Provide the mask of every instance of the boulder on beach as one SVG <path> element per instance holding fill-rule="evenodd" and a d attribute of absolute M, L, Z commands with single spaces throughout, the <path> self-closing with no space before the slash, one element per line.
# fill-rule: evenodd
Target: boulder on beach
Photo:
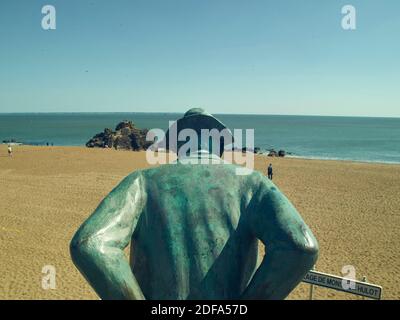
<path fill-rule="evenodd" d="M 5 144 L 21 144 L 21 142 L 18 142 L 16 139 L 12 138 L 13 139 L 3 140 L 2 143 Z"/>
<path fill-rule="evenodd" d="M 286 152 L 285 150 L 280 150 L 277 152 L 276 150 L 272 149 L 270 150 L 269 151 L 268 156 L 271 157 L 285 157 L 287 153 Z"/>
<path fill-rule="evenodd" d="M 124 120 L 117 125 L 114 131 L 106 127 L 103 132 L 97 134 L 91 139 L 85 145 L 90 148 L 111 148 L 137 151 L 142 150 L 146 150 L 154 142 L 146 141 L 146 136 L 149 129 L 142 129 L 138 128 L 134 125 L 132 121 Z"/>
<path fill-rule="evenodd" d="M 278 155 L 278 153 L 273 149 L 271 150 L 269 150 L 268 156 L 271 157 L 277 157 Z"/>
<path fill-rule="evenodd" d="M 249 152 L 257 154 L 261 154 L 262 153 L 260 148 L 258 147 L 256 147 L 253 149 L 245 147 L 244 147 L 240 150 L 244 153 Z"/>
<path fill-rule="evenodd" d="M 286 151 L 284 150 L 279 150 L 278 155 L 280 157 L 285 157 L 286 155 Z"/>

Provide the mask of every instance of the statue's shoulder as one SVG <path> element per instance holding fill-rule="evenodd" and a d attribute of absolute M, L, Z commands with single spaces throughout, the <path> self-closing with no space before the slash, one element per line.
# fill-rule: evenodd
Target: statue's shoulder
<path fill-rule="evenodd" d="M 127 179 L 129 179 L 132 181 L 138 179 L 146 180 L 148 179 L 159 178 L 163 176 L 165 176 L 176 170 L 176 166 L 172 164 L 166 164 L 164 165 L 142 169 L 139 169 L 134 171 L 127 176 Z"/>
<path fill-rule="evenodd" d="M 257 170 L 249 170 L 246 174 L 241 176 L 243 188 L 246 190 L 251 191 L 252 194 L 260 196 L 267 193 L 272 190 L 276 189 L 275 185 L 267 178 L 264 174 Z"/>
<path fill-rule="evenodd" d="M 209 174 L 221 177 L 221 175 L 225 176 L 227 180 L 236 181 L 241 184 L 244 184 L 252 189 L 257 188 L 261 185 L 269 183 L 268 179 L 260 172 L 256 170 L 247 169 L 235 164 L 229 163 L 214 165 L 203 165 L 199 164 L 191 165 L 186 164 L 172 163 L 144 169 L 137 170 L 131 173 L 128 177 L 131 181 L 138 179 L 157 181 L 172 179 L 183 179 L 192 176 L 202 175 L 206 170 L 208 175 Z"/>

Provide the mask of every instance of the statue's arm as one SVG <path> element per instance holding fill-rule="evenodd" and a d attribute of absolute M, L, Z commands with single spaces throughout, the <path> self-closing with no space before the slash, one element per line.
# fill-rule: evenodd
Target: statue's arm
<path fill-rule="evenodd" d="M 140 215 L 145 205 L 146 197 L 142 175 L 138 173 L 133 173 L 122 181 L 100 204 L 93 214 L 89 217 L 77 231 L 70 244 L 70 250 L 73 262 L 96 292 L 103 299 L 144 299 L 143 294 L 132 272 L 123 250 L 128 246 Z"/>
<path fill-rule="evenodd" d="M 243 299 L 284 299 L 297 285 L 316 262 L 318 255 L 318 244 L 314 236 L 297 211 L 287 198 L 277 189 L 275 185 L 263 178 L 260 189 L 254 197 L 253 212 L 249 213 L 249 226 L 252 233 L 266 245 L 266 253 L 260 266 L 256 272 L 242 296 Z"/>

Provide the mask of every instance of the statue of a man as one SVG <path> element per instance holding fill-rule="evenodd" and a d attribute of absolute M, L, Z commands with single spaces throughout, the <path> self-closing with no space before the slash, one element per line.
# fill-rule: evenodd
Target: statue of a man
<path fill-rule="evenodd" d="M 134 172 L 128 176 L 104 199 L 95 211 L 79 229 L 72 240 L 70 248 L 73 261 L 97 294 L 104 299 L 283 299 L 293 290 L 316 261 L 318 253 L 318 244 L 312 233 L 294 207 L 270 180 L 256 170 L 247 175 L 236 175 L 238 166 L 224 162 L 221 158 L 223 147 L 214 153 L 210 152 L 213 141 L 199 141 L 200 150 L 181 157 L 174 163 Z M 191 109 L 176 123 L 179 130 L 186 129 L 215 129 L 220 130 L 227 128 L 218 120 L 201 109 Z M 266 255 L 259 257 L 258 239 L 266 246 Z M 130 261 L 125 257 L 124 250 L 131 243 Z M 192 163 L 189 159 L 201 159 L 200 164 Z"/>

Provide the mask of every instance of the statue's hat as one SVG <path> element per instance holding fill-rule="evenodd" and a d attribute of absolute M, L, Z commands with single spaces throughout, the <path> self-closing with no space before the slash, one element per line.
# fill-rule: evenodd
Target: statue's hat
<path fill-rule="evenodd" d="M 170 132 L 172 128 L 175 130 L 175 127 L 178 135 L 181 130 L 187 129 L 191 129 L 195 131 L 200 134 L 202 129 L 207 129 L 209 130 L 216 129 L 220 132 L 224 130 L 224 137 L 230 139 L 232 144 L 234 140 L 231 132 L 226 125 L 212 115 L 207 112 L 201 108 L 192 108 L 185 113 L 183 117 L 174 122 L 167 132 L 165 136 L 165 144 L 166 148 L 177 152 L 175 144 L 170 146 L 169 145 L 169 140 Z M 225 141 L 224 138 L 221 142 L 222 149 L 224 147 Z"/>

